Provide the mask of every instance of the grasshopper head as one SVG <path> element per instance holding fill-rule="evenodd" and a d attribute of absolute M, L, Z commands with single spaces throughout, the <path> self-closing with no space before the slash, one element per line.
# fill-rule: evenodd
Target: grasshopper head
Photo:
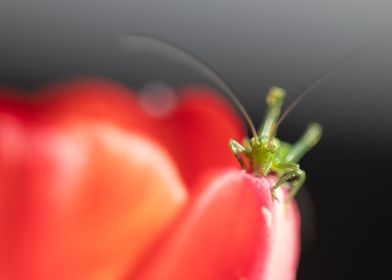
<path fill-rule="evenodd" d="M 279 148 L 279 142 L 274 139 L 273 137 L 272 141 L 269 137 L 258 136 L 252 138 L 250 142 L 252 149 L 252 168 L 255 175 L 260 176 L 266 176 L 270 173 L 273 161 Z"/>

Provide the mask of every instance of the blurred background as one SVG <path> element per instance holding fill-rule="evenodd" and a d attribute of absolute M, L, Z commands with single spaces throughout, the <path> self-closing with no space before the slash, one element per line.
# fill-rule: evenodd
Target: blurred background
<path fill-rule="evenodd" d="M 293 142 L 300 135 L 309 121 L 321 122 L 326 132 L 317 148 L 305 157 L 301 164 L 308 174 L 305 190 L 300 191 L 299 199 L 303 220 L 303 247 L 298 279 L 392 279 L 390 266 L 391 256 L 392 187 L 390 182 L 392 150 L 392 1 L 332 0 L 328 1 L 204 0 L 193 1 L 185 0 L 114 0 L 110 1 L 94 0 L 63 1 L 45 0 L 16 1 L 2 0 L 0 4 L 0 83 L 32 89 L 48 82 L 67 79 L 83 75 L 108 77 L 138 89 L 153 81 L 161 81 L 173 87 L 188 84 L 210 83 L 204 77 L 190 68 L 158 55 L 129 53 L 119 47 L 119 37 L 128 34 L 145 34 L 165 39 L 185 48 L 210 64 L 233 88 L 256 124 L 260 123 L 265 109 L 264 98 L 269 87 L 274 85 L 284 87 L 288 92 L 288 100 L 293 100 L 305 86 L 348 55 L 360 49 L 342 68 L 302 101 L 280 127 L 279 137 Z"/>

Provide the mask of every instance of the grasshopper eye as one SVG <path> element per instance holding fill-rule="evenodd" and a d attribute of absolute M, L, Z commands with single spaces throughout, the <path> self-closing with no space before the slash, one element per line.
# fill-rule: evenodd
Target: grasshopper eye
<path fill-rule="evenodd" d="M 278 151 L 279 147 L 279 142 L 274 138 L 270 143 L 270 148 L 271 152 L 275 152 Z"/>

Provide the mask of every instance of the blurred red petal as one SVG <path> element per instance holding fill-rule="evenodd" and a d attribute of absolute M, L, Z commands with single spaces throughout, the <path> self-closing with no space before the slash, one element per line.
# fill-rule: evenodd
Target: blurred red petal
<path fill-rule="evenodd" d="M 0 279 L 115 279 L 121 276 L 125 270 L 136 263 L 145 251 L 167 226 L 186 201 L 186 191 L 170 158 L 158 145 L 140 136 L 127 133 L 113 125 L 79 119 L 76 123 L 58 124 L 43 122 L 26 123 L 24 119 L 2 112 L 0 118 Z"/>
<path fill-rule="evenodd" d="M 79 118 L 99 120 L 106 122 L 112 122 L 124 128 L 134 128 L 135 125 L 142 126 L 146 121 L 147 117 L 140 106 L 136 97 L 136 92 L 119 84 L 109 80 L 93 78 L 85 78 L 69 82 L 61 83 L 57 83 L 41 88 L 36 94 L 35 100 L 40 95 L 44 100 L 38 101 L 45 107 L 45 111 L 50 117 L 71 118 L 77 119 Z"/>
<path fill-rule="evenodd" d="M 245 134 L 241 120 L 237 116 L 237 114 L 225 100 L 217 95 L 217 93 L 205 87 L 189 87 L 178 91 L 179 99 L 178 105 L 172 113 L 165 117 L 161 118 L 156 127 L 152 132 L 168 149 L 170 153 L 175 159 L 188 186 L 192 187 L 199 178 L 204 172 L 214 168 L 227 167 L 238 167 L 238 163 L 228 147 L 228 141 L 233 138 L 239 140 L 243 138 Z"/>
<path fill-rule="evenodd" d="M 102 79 L 82 79 L 71 82 L 65 83 L 57 83 L 40 89 L 31 101 L 36 108 L 31 113 L 31 106 L 26 111 L 30 114 L 45 114 L 46 118 L 67 120 L 72 119 L 77 119 L 81 117 L 115 123 L 124 128 L 148 135 L 163 145 L 176 162 L 187 185 L 191 188 L 203 173 L 211 168 L 228 167 L 235 167 L 239 166 L 228 147 L 228 140 L 233 138 L 239 140 L 243 138 L 245 134 L 242 122 L 229 104 L 214 91 L 205 87 L 195 86 L 181 89 L 176 92 L 178 99 L 173 110 L 162 116 L 152 116 L 147 113 L 138 101 L 136 93 L 114 82 Z"/>

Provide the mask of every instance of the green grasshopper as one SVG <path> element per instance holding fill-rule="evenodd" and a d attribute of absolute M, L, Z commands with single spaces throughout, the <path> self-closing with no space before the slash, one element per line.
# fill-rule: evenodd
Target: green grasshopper
<path fill-rule="evenodd" d="M 277 175 L 278 180 L 271 190 L 273 199 L 277 199 L 275 192 L 277 188 L 290 181 L 292 186 L 287 199 L 292 199 L 304 183 L 306 176 L 305 172 L 300 168 L 298 162 L 303 156 L 308 151 L 318 143 L 322 133 L 321 125 L 314 123 L 310 124 L 303 135 L 296 143 L 292 144 L 282 141 L 275 137 L 277 128 L 284 118 L 295 106 L 297 102 L 308 94 L 315 87 L 336 71 L 338 67 L 333 68 L 334 71 L 329 71 L 309 85 L 291 104 L 286 110 L 284 114 L 279 118 L 285 97 L 285 93 L 283 89 L 275 87 L 271 88 L 266 99 L 268 107 L 259 133 L 257 133 L 250 117 L 234 93 L 231 89 L 213 68 L 199 58 L 178 46 L 164 40 L 152 37 L 141 35 L 133 35 L 122 38 L 122 44 L 129 50 L 159 53 L 176 61 L 185 65 L 190 66 L 204 75 L 230 97 L 244 117 L 252 132 L 253 136 L 251 139 L 245 138 L 241 144 L 233 140 L 229 140 L 229 146 L 243 169 L 252 173 L 256 176 L 266 176 L 273 171 Z M 246 158 L 249 164 L 247 166 L 241 155 L 241 154 Z"/>
<path fill-rule="evenodd" d="M 275 192 L 277 188 L 289 181 L 293 184 L 288 196 L 288 200 L 292 199 L 296 194 L 305 181 L 306 174 L 300 167 L 298 162 L 304 155 L 308 151 L 317 144 L 321 137 L 322 129 L 320 125 L 316 123 L 310 123 L 302 137 L 296 143 L 292 144 L 282 141 L 275 137 L 278 119 L 280 115 L 282 106 L 286 95 L 284 90 L 273 86 L 266 97 L 267 108 L 262 125 L 258 133 L 255 133 L 251 139 L 247 138 L 243 139 L 242 145 L 233 139 L 229 140 L 229 146 L 243 169 L 252 173 L 256 176 L 266 176 L 272 171 L 277 175 L 278 179 L 276 183 L 271 189 L 272 197 L 277 200 Z M 240 154 L 244 155 L 249 163 L 248 167 Z"/>

